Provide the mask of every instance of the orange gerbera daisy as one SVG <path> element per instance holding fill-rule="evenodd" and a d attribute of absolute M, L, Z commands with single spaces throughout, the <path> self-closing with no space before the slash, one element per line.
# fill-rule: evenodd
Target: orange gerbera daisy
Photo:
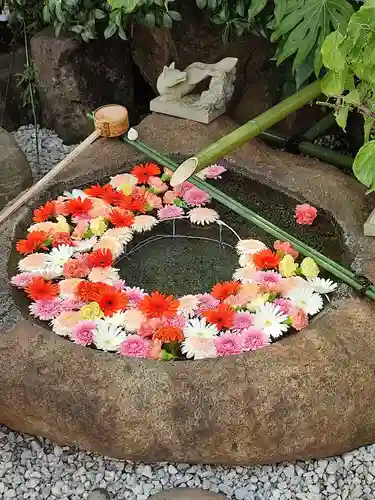
<path fill-rule="evenodd" d="M 128 298 L 126 294 L 122 291 L 110 286 L 100 287 L 99 291 L 94 295 L 94 301 L 98 303 L 100 308 L 106 316 L 111 316 L 118 311 L 125 309 L 128 303 Z"/>
<path fill-rule="evenodd" d="M 53 201 L 47 201 L 45 204 L 34 210 L 33 215 L 33 221 L 37 223 L 44 222 L 46 221 L 54 215 L 55 215 L 55 202 Z"/>
<path fill-rule="evenodd" d="M 66 203 L 66 208 L 69 214 L 73 215 L 73 216 L 86 214 L 87 212 L 93 208 L 93 204 L 91 200 L 87 198 L 81 199 L 83 198 L 79 197 L 74 199 L 69 199 Z"/>
<path fill-rule="evenodd" d="M 135 198 L 137 199 L 133 199 L 131 203 L 131 210 L 135 212 L 139 212 L 144 213 L 147 211 L 147 203 L 144 198 Z"/>
<path fill-rule="evenodd" d="M 130 174 L 131 174 L 137 177 L 139 183 L 144 184 L 148 181 L 150 177 L 160 175 L 161 171 L 157 164 L 152 162 L 148 162 L 150 163 L 136 165 L 131 171 Z"/>
<path fill-rule="evenodd" d="M 225 281 L 227 282 L 218 283 L 213 286 L 211 293 L 211 295 L 220 300 L 223 301 L 232 295 L 235 295 L 239 289 L 240 283 L 236 281 Z"/>
<path fill-rule="evenodd" d="M 44 231 L 33 231 L 28 234 L 27 239 L 21 240 L 17 242 L 16 247 L 18 253 L 23 254 L 29 254 L 33 253 L 38 250 L 48 250 L 46 244 L 49 238 L 49 234 Z"/>
<path fill-rule="evenodd" d="M 105 187 L 104 185 L 105 191 L 101 197 L 106 203 L 117 206 L 122 206 L 122 205 L 126 200 L 127 196 L 123 193 L 114 189 L 111 185 L 107 185 Z"/>
<path fill-rule="evenodd" d="M 107 192 L 107 188 L 109 185 L 102 186 L 98 184 L 94 185 L 93 185 L 88 188 L 84 189 L 85 194 L 92 197 L 103 198 Z"/>
<path fill-rule="evenodd" d="M 172 295 L 168 296 L 164 295 L 157 291 L 158 292 L 153 292 L 149 295 L 144 296 L 139 305 L 140 310 L 149 318 L 153 318 L 165 316 L 170 317 L 175 315 L 179 306 L 179 300 L 175 299 Z"/>
<path fill-rule="evenodd" d="M 99 249 L 94 251 L 90 254 L 88 255 L 87 259 L 87 263 L 90 268 L 97 267 L 109 267 L 112 265 L 113 261 L 113 256 L 112 252 L 108 249 L 106 248 L 102 248 L 104 249 Z"/>
<path fill-rule="evenodd" d="M 130 211 L 119 208 L 115 208 L 113 209 L 112 209 L 108 217 L 109 217 L 110 222 L 116 227 L 131 227 L 134 222 L 134 216 Z"/>
<path fill-rule="evenodd" d="M 52 236 L 52 247 L 57 247 L 60 245 L 76 246 L 70 235 L 68 232 L 58 232 Z"/>
<path fill-rule="evenodd" d="M 221 304 L 215 309 L 207 310 L 202 313 L 209 323 L 215 324 L 220 331 L 225 328 L 229 328 L 232 326 L 235 313 L 235 311 L 225 304 Z"/>
<path fill-rule="evenodd" d="M 174 326 L 166 326 L 159 328 L 156 332 L 153 337 L 153 339 L 157 339 L 163 342 L 163 343 L 176 342 L 180 342 L 184 340 L 184 337 L 182 329 Z"/>
<path fill-rule="evenodd" d="M 87 281 L 84 280 L 80 282 L 79 283 L 76 290 L 76 294 L 79 298 L 80 299 L 85 302 L 91 302 L 95 300 L 99 292 L 100 288 L 104 286 L 104 287 L 108 286 L 106 284 L 98 283 L 94 283 Z"/>
<path fill-rule="evenodd" d="M 264 249 L 254 254 L 252 257 L 253 262 L 258 269 L 272 269 L 277 268 L 282 258 L 276 253 L 269 249 Z"/>
<path fill-rule="evenodd" d="M 59 288 L 58 284 L 55 284 L 50 281 L 46 281 L 43 277 L 36 277 L 31 280 L 31 282 L 25 287 L 25 291 L 29 298 L 35 301 L 38 300 L 50 300 L 56 297 L 59 292 Z"/>

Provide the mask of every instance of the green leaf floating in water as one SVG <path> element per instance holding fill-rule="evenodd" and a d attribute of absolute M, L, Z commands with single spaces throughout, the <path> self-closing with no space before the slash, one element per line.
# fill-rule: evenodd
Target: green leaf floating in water
<path fill-rule="evenodd" d="M 357 155 L 354 161 L 353 167 L 353 171 L 358 180 L 364 184 L 368 189 L 367 194 L 375 190 L 375 140 L 368 142 L 362 146 Z"/>

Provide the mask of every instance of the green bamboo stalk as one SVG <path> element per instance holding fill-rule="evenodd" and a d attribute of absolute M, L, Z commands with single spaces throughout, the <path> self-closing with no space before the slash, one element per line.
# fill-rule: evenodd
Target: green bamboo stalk
<path fill-rule="evenodd" d="M 196 177 L 192 177 L 190 181 L 225 206 L 275 237 L 283 241 L 289 241 L 299 252 L 305 256 L 313 258 L 319 266 L 332 274 L 356 290 L 361 291 L 364 286 L 354 273 L 310 247 L 295 237 L 286 232 L 241 204 L 216 188 L 204 181 Z M 178 168 L 178 164 L 158 151 L 155 150 L 141 141 L 130 141 L 124 136 L 122 140 L 144 154 L 160 164 L 174 171 Z M 371 285 L 365 292 L 368 297 L 375 300 L 375 286 Z"/>

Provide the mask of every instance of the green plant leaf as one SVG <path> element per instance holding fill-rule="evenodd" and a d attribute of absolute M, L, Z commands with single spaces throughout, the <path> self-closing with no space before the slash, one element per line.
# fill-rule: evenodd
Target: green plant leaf
<path fill-rule="evenodd" d="M 258 14 L 264 9 L 267 4 L 267 0 L 252 0 L 251 5 L 248 11 L 248 20 L 251 21 L 255 18 L 257 14 Z"/>
<path fill-rule="evenodd" d="M 118 28 L 118 34 L 120 37 L 122 39 L 126 41 L 128 39 L 125 31 L 123 27 L 123 26 L 120 25 Z"/>
<path fill-rule="evenodd" d="M 175 21 L 181 21 L 182 19 L 182 17 L 180 13 L 176 11 L 172 10 L 169 10 L 168 13 L 171 18 Z"/>
<path fill-rule="evenodd" d="M 375 118 L 374 118 L 366 116 L 364 118 L 364 143 L 367 143 L 369 140 L 371 132 L 375 122 Z"/>
<path fill-rule="evenodd" d="M 111 5 L 112 9 L 121 9 L 125 14 L 134 12 L 140 4 L 140 0 L 108 0 L 108 3 Z"/>
<path fill-rule="evenodd" d="M 342 71 L 345 67 L 346 63 L 345 55 L 340 47 L 340 46 L 344 39 L 343 35 L 338 31 L 336 31 L 327 36 L 322 45 L 321 51 L 322 55 L 322 60 L 325 67 L 333 71 L 338 72 Z"/>
<path fill-rule="evenodd" d="M 335 116 L 337 124 L 344 130 L 345 130 L 347 123 L 349 108 L 349 106 L 345 105 L 347 106 L 340 106 L 340 108 L 335 112 Z"/>
<path fill-rule="evenodd" d="M 109 24 L 106 29 L 105 28 L 104 35 L 105 39 L 107 39 L 111 37 L 116 33 L 117 29 L 117 25 L 115 24 Z"/>
<path fill-rule="evenodd" d="M 356 89 L 354 89 L 345 96 L 344 95 L 344 99 L 345 103 L 355 105 L 360 105 L 361 101 L 359 91 Z"/>
<path fill-rule="evenodd" d="M 167 28 L 169 29 L 172 28 L 172 20 L 168 13 L 164 12 L 163 15 L 163 25 Z"/>
<path fill-rule="evenodd" d="M 345 88 L 346 75 L 347 75 L 345 70 L 338 73 L 334 72 L 329 72 L 322 81 L 322 92 L 328 96 L 338 96 L 342 94 Z"/>
<path fill-rule="evenodd" d="M 196 0 L 196 5 L 197 3 L 198 8 L 203 9 L 207 6 L 207 0 Z"/>
<path fill-rule="evenodd" d="M 95 18 L 99 20 L 102 19 L 104 19 L 106 17 L 106 13 L 103 10 L 99 9 L 95 9 L 94 14 L 95 14 Z"/>
<path fill-rule="evenodd" d="M 154 28 L 155 26 L 155 16 L 154 12 L 151 11 L 146 13 L 143 19 L 143 21 L 145 25 L 151 27 L 149 28 Z"/>
<path fill-rule="evenodd" d="M 282 40 L 282 49 L 278 58 L 279 65 L 286 59 L 294 55 L 293 72 L 302 63 L 312 50 L 316 55 L 316 50 L 321 48 L 320 46 L 333 29 L 344 30 L 354 10 L 347 0 L 307 0 L 299 2 L 291 12 L 284 6 L 284 12 L 281 18 L 279 6 L 278 15 L 280 22 L 276 25 L 276 29 L 272 36 L 273 41 Z M 315 71 L 320 72 L 321 62 L 315 63 Z"/>
<path fill-rule="evenodd" d="M 369 193 L 375 190 L 375 140 L 368 142 L 362 146 L 357 155 L 354 161 L 353 166 L 353 171 L 358 180 L 368 188 L 368 193 Z"/>

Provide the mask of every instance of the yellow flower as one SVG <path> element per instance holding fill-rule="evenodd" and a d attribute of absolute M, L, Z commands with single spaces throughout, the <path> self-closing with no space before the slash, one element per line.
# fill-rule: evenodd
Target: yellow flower
<path fill-rule="evenodd" d="M 247 308 L 249 310 L 252 312 L 254 312 L 263 304 L 267 302 L 270 296 L 269 292 L 264 294 L 259 296 L 254 299 L 248 303 Z"/>
<path fill-rule="evenodd" d="M 317 277 L 319 273 L 319 269 L 317 265 L 313 259 L 309 257 L 306 257 L 301 263 L 300 268 L 303 275 L 308 278 L 315 278 Z"/>
<path fill-rule="evenodd" d="M 57 221 L 56 228 L 56 232 L 63 232 L 70 233 L 70 226 L 67 221 L 65 217 L 61 215 L 60 215 L 56 217 Z"/>
<path fill-rule="evenodd" d="M 293 258 L 290 254 L 286 254 L 280 262 L 279 265 L 279 270 L 282 275 L 282 276 L 287 278 L 291 277 L 295 274 L 298 267 L 298 264 L 295 263 Z"/>
<path fill-rule="evenodd" d="M 133 186 L 129 184 L 123 184 L 119 186 L 120 191 L 122 191 L 125 195 L 129 195 L 131 194 L 133 190 Z"/>
<path fill-rule="evenodd" d="M 93 219 L 92 219 L 90 223 L 90 229 L 93 235 L 100 236 L 104 234 L 104 233 L 107 229 L 107 224 L 104 218 L 102 217 L 97 217 Z"/>
<path fill-rule="evenodd" d="M 95 320 L 95 319 L 104 317 L 104 313 L 103 312 L 100 308 L 97 302 L 92 302 L 88 304 L 83 306 L 80 311 L 82 315 L 83 319 L 88 320 Z"/>

